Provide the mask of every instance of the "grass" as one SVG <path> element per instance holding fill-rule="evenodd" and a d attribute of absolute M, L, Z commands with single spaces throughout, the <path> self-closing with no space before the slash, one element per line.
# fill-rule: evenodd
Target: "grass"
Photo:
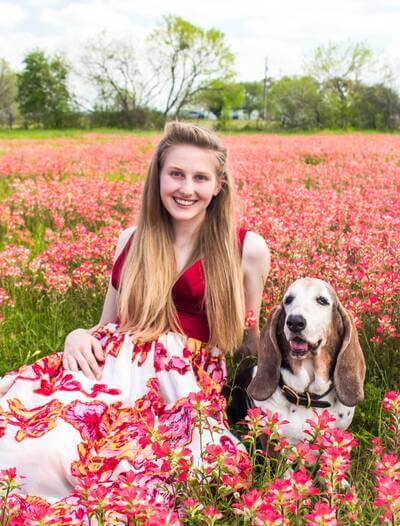
<path fill-rule="evenodd" d="M 103 292 L 91 289 L 82 289 L 78 291 L 69 291 L 63 296 L 56 294 L 49 294 L 32 290 L 27 287 L 12 287 L 8 286 L 8 290 L 15 303 L 14 307 L 6 307 L 0 333 L 0 376 L 25 364 L 30 363 L 50 353 L 62 351 L 66 335 L 71 331 L 79 327 L 87 328 L 96 324 L 100 318 L 104 296 Z"/>
<path fill-rule="evenodd" d="M 12 193 L 11 182 L 11 177 L 1 176 L 0 179 L 0 200 L 4 199 L 6 197 Z"/>
<path fill-rule="evenodd" d="M 79 138 L 91 134 L 117 135 L 125 135 L 144 136 L 153 135 L 159 132 L 152 130 L 131 129 L 107 128 L 81 129 L 33 129 L 15 128 L 11 129 L 5 128 L 0 128 L 0 139 L 8 140 L 9 139 L 41 139 L 68 138 Z"/>
<path fill-rule="evenodd" d="M 30 129 L 18 128 L 0 128 L 0 140 L 19 139 L 30 139 L 35 140 L 61 138 L 80 138 L 91 134 L 125 136 L 150 136 L 162 133 L 162 130 L 129 129 L 117 128 L 70 129 L 44 129 L 34 128 Z M 216 131 L 221 135 L 244 134 L 242 135 L 265 134 L 289 136 L 294 135 L 310 135 L 321 134 L 344 135 L 351 133 L 357 133 L 369 135 L 374 134 L 384 134 L 395 135 L 400 134 L 400 130 L 394 131 L 368 130 L 358 130 L 351 128 L 345 130 L 341 129 L 297 129 L 289 130 L 271 126 L 264 126 L 262 120 L 260 125 L 256 125 L 254 121 L 242 121 L 230 120 L 225 127 Z M 197 120 L 197 124 L 211 128 L 217 127 L 217 121 Z"/>

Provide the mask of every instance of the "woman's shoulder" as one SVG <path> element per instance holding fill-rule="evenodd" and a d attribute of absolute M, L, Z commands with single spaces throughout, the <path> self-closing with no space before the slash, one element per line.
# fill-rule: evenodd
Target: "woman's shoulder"
<path fill-rule="evenodd" d="M 115 256 L 115 259 L 117 259 L 127 245 L 128 243 L 131 239 L 135 230 L 136 230 L 136 226 L 130 226 L 122 231 L 120 235 L 118 240 L 117 245 Z"/>
<path fill-rule="evenodd" d="M 264 273 L 264 272 L 268 272 L 270 265 L 270 250 L 263 236 L 253 231 L 247 230 L 244 240 L 242 256 L 242 265 L 244 268 L 253 269 L 257 268 Z"/>
<path fill-rule="evenodd" d="M 244 251 L 251 255 L 258 251 L 262 252 L 268 250 L 268 246 L 263 236 L 251 230 L 244 228 L 240 228 L 240 233 L 244 234 Z"/>

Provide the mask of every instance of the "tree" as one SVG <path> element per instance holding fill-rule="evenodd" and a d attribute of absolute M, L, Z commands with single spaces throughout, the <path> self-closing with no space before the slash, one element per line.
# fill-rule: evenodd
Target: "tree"
<path fill-rule="evenodd" d="M 202 89 L 198 91 L 193 100 L 193 102 L 198 103 L 213 113 L 219 119 L 231 109 L 240 107 L 244 99 L 244 90 L 241 84 L 233 82 L 228 82 L 218 79 L 212 81 Z"/>
<path fill-rule="evenodd" d="M 393 89 L 381 83 L 369 86 L 359 83 L 353 87 L 352 94 L 352 103 L 353 125 L 360 128 L 387 130 L 395 130 L 400 125 L 400 97 Z"/>
<path fill-rule="evenodd" d="M 253 81 L 251 82 L 242 82 L 241 84 L 244 89 L 244 100 L 242 105 L 242 109 L 246 112 L 249 120 L 253 111 L 257 111 L 260 116 L 264 110 L 264 98 L 263 85 L 262 81 Z"/>
<path fill-rule="evenodd" d="M 4 59 L 0 59 L 0 122 L 6 122 L 11 127 L 13 123 L 14 116 L 16 111 L 15 100 L 16 94 L 17 92 L 16 75 L 11 69 L 9 65 Z"/>
<path fill-rule="evenodd" d="M 328 45 L 319 47 L 315 50 L 312 58 L 308 64 L 306 64 L 305 69 L 308 74 L 312 76 L 322 84 L 334 78 L 340 78 L 346 80 L 360 81 L 374 63 L 374 56 L 372 50 L 362 43 L 348 44 L 332 43 L 331 41 Z"/>
<path fill-rule="evenodd" d="M 318 82 L 310 76 L 300 77 L 286 77 L 279 80 L 271 82 L 269 89 L 268 104 L 268 111 L 273 120 L 278 120 L 283 127 L 292 128 L 312 128 L 321 126 L 323 118 L 324 107 Z"/>
<path fill-rule="evenodd" d="M 26 124 L 31 122 L 41 124 L 45 126 L 58 128 L 63 126 L 64 118 L 70 109 L 70 96 L 67 85 L 68 76 L 70 69 L 65 59 L 60 55 L 56 55 L 48 58 L 42 50 L 36 50 L 27 54 L 23 60 L 24 68 L 22 72 L 18 74 L 17 79 L 18 92 L 17 99 L 21 113 Z"/>
<path fill-rule="evenodd" d="M 159 82 L 165 89 L 165 98 L 163 104 L 163 112 L 165 116 L 170 113 L 178 115 L 182 107 L 200 90 L 204 88 L 212 81 L 218 79 L 228 80 L 233 78 L 233 69 L 234 57 L 224 40 L 223 33 L 215 29 L 204 30 L 179 17 L 173 16 L 164 16 L 164 23 L 149 35 L 150 49 L 150 62 L 153 71 L 159 75 Z"/>
<path fill-rule="evenodd" d="M 83 67 L 83 76 L 97 89 L 97 108 L 120 111 L 127 113 L 138 108 L 150 105 L 154 99 L 159 94 L 160 86 L 156 77 L 145 79 L 141 70 L 141 66 L 138 61 L 133 43 L 129 37 L 123 38 L 108 38 L 107 34 L 103 32 L 92 40 L 87 41 L 81 60 Z"/>
<path fill-rule="evenodd" d="M 379 66 L 371 49 L 362 43 L 347 44 L 329 43 L 328 45 L 319 47 L 315 50 L 312 59 L 305 66 L 305 71 L 320 83 L 325 102 L 329 109 L 328 126 L 346 128 L 351 124 L 352 114 L 350 95 L 352 88 L 360 82 L 378 74 L 380 78 L 389 78 L 390 74 L 387 65 Z"/>

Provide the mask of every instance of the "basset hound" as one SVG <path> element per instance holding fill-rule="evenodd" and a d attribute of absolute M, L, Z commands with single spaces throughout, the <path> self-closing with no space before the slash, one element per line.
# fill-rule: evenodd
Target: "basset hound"
<path fill-rule="evenodd" d="M 281 426 L 281 431 L 292 444 L 305 438 L 306 420 L 313 416 L 313 410 L 321 412 L 326 408 L 337 421 L 333 424 L 344 430 L 351 424 L 356 404 L 363 400 L 363 387 L 366 367 L 356 328 L 352 317 L 339 301 L 333 288 L 327 282 L 314 278 L 303 278 L 293 282 L 284 295 L 282 303 L 272 311 L 261 333 L 257 366 L 243 370 L 238 376 L 231 392 L 231 404 L 227 411 L 231 421 L 243 419 L 249 407 L 260 407 L 280 415 L 280 419 L 289 422 Z"/>

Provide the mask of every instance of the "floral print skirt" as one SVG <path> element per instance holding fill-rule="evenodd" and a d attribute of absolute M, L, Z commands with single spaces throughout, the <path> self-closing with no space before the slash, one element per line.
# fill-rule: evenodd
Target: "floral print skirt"
<path fill-rule="evenodd" d="M 94 334 L 100 341 L 105 352 L 105 360 L 101 380 L 87 379 L 83 373 L 63 370 L 61 353 L 55 353 L 10 373 L 0 380 L 0 471 L 14 466 L 22 477 L 21 493 L 42 497 L 51 503 L 76 499 L 84 493 L 84 489 L 96 485 L 111 486 L 122 477 L 128 477 L 138 487 L 144 488 L 153 498 L 169 499 L 166 489 L 171 481 L 171 452 L 187 451 L 192 467 L 205 462 L 204 450 L 211 443 L 237 460 L 236 470 L 240 469 L 241 461 L 246 471 L 248 467 L 244 448 L 227 428 L 224 399 L 220 393 L 226 376 L 225 362 L 218 350 L 208 352 L 201 341 L 173 332 L 164 333 L 155 341 L 144 343 L 135 342 L 131 334 L 119 332 L 118 324 L 110 323 L 99 328 Z"/>

